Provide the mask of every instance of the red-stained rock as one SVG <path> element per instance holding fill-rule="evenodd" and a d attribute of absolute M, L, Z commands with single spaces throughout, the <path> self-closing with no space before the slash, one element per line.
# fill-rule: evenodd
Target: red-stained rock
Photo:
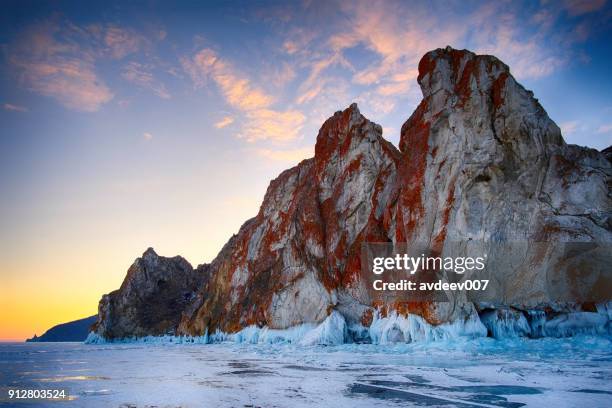
<path fill-rule="evenodd" d="M 355 104 L 329 118 L 320 128 L 313 157 L 280 174 L 269 186 L 257 216 L 247 221 L 225 246 L 209 266 L 196 299 L 184 310 L 177 333 L 195 335 L 218 330 L 233 332 L 250 325 L 280 328 L 321 321 L 334 310 L 340 311 L 349 324 L 371 324 L 374 306 L 379 308 L 383 317 L 390 312 L 419 314 L 432 325 L 447 322 L 475 313 L 474 306 L 417 302 L 375 303 L 370 299 L 361 267 L 362 242 L 425 243 L 436 253 L 443 253 L 448 242 L 474 240 L 489 242 L 520 240 L 578 240 L 612 242 L 609 187 L 612 167 L 604 155 L 593 150 L 566 145 L 559 130 L 533 96 L 513 79 L 508 67 L 493 56 L 483 56 L 449 47 L 428 52 L 420 61 L 418 80 L 425 98 L 402 127 L 399 150 L 383 138 L 381 127 L 362 116 Z M 538 299 L 536 291 L 541 272 L 536 266 L 519 284 L 513 283 L 508 290 Z"/>
<path fill-rule="evenodd" d="M 365 291 L 361 279 L 361 243 L 365 240 L 391 241 L 389 226 L 385 227 L 383 217 L 392 195 L 397 194 L 393 179 L 399 151 L 381 137 L 381 127 L 365 119 L 354 104 L 344 111 L 338 112 L 324 123 L 319 132 L 314 157 L 283 173 L 271 183 L 259 213 L 254 219 L 247 222 L 233 240 L 236 244 L 222 251 L 211 265 L 211 281 L 201 294 L 198 306 L 186 313 L 180 327 L 181 333 L 202 334 L 205 329 L 231 331 L 250 324 L 265 325 L 274 328 L 284 328 L 305 322 L 319 322 L 338 304 L 338 291 L 356 294 L 351 298 L 360 300 L 358 294 Z"/>

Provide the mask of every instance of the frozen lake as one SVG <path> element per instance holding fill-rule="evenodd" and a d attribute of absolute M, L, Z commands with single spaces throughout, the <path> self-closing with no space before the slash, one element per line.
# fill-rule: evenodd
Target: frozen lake
<path fill-rule="evenodd" d="M 610 407 L 612 399 L 612 342 L 610 338 L 583 336 L 569 339 L 495 340 L 488 338 L 450 342 L 388 346 L 372 345 L 315 346 L 220 344 L 209 345 L 137 344 L 87 345 L 76 343 L 56 343 L 0 344 L 0 385 L 3 391 L 1 406 L 104 407 L 323 407 L 422 406 L 498 407 L 543 406 L 568 407 Z M 6 402 L 6 387 L 31 388 L 68 388 L 72 399 L 68 402 Z"/>

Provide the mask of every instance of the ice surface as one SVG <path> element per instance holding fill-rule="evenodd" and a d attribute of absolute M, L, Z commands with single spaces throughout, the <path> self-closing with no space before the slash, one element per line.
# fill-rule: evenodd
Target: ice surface
<path fill-rule="evenodd" d="M 325 407 L 474 406 L 503 407 L 608 407 L 612 392 L 612 338 L 606 335 L 532 339 L 520 338 L 497 340 L 485 337 L 449 337 L 433 342 L 312 346 L 285 343 L 263 344 L 259 339 L 264 330 L 252 330 L 250 334 L 258 333 L 257 343 L 175 344 L 168 338 L 166 343 L 88 344 L 0 344 L 0 387 L 67 388 L 74 400 L 61 403 L 18 403 L 19 407 L 145 407 L 149 406 L 168 407 Z M 337 339 L 342 322 L 332 318 L 321 328 L 318 339 Z M 385 324 L 409 325 L 414 323 L 388 319 Z M 245 331 L 243 339 L 255 342 Z"/>

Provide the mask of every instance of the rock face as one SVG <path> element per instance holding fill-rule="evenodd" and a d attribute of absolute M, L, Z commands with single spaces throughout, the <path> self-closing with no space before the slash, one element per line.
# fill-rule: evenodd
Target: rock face
<path fill-rule="evenodd" d="M 207 266 L 203 265 L 194 270 L 186 260 L 179 256 L 168 258 L 158 256 L 153 249 L 149 248 L 140 258 L 136 259 L 129 269 L 120 289 L 103 296 L 99 304 L 98 320 L 93 329 L 94 333 L 108 340 L 132 337 L 140 337 L 150 335 L 174 334 L 182 312 L 193 299 L 197 291 L 205 280 Z"/>
<path fill-rule="evenodd" d="M 496 58 L 448 48 L 428 52 L 420 62 L 418 79 L 424 98 L 412 116 L 403 126 L 400 143 L 404 179 L 397 212 L 397 240 L 401 242 L 424 241 L 434 248 L 443 250 L 448 242 L 472 240 L 486 242 L 612 242 L 612 205 L 609 186 L 612 170 L 604 155 L 595 150 L 565 144 L 558 127 L 548 116 L 530 91 L 525 90 L 510 74 L 508 67 Z M 519 305 L 532 306 L 546 300 L 543 296 L 547 270 L 553 269 L 558 279 L 569 282 L 559 283 L 561 290 L 568 290 L 575 271 L 552 255 L 552 246 L 540 245 L 541 253 L 524 268 L 513 269 L 511 276 L 499 277 L 508 283 L 500 298 L 520 299 Z M 605 253 L 590 253 L 593 262 L 603 261 Z"/>
<path fill-rule="evenodd" d="M 284 328 L 305 322 L 321 322 L 346 296 L 352 300 L 362 298 L 359 283 L 360 264 L 359 259 L 360 243 L 365 239 L 390 240 L 392 235 L 382 220 L 389 217 L 387 204 L 397 196 L 396 167 L 399 155 L 396 149 L 382 138 L 382 128 L 362 117 L 356 105 L 351 105 L 346 111 L 337 113 L 323 124 L 318 137 L 314 157 L 285 172 L 271 182 L 258 215 L 245 223 L 212 263 L 209 271 L 211 279 L 199 295 L 192 313 L 186 313 L 180 327 L 180 333 L 197 334 L 218 329 L 231 332 L 252 324 L 274 328 Z"/>
<path fill-rule="evenodd" d="M 532 95 L 515 81 L 506 65 L 494 57 L 449 48 L 431 51 L 420 60 L 418 80 L 425 98 L 402 127 L 399 150 L 383 138 L 381 127 L 362 116 L 355 104 L 329 118 L 320 129 L 313 157 L 286 171 L 271 182 L 257 216 L 245 222 L 210 265 L 194 274 L 180 258 L 164 259 L 165 270 L 180 271 L 177 295 L 186 287 L 199 289 L 197 296 L 185 307 L 176 332 L 187 335 L 200 335 L 216 331 L 235 332 L 249 325 L 281 329 L 304 323 L 319 323 L 336 310 L 351 324 L 371 325 L 376 306 L 395 313 L 417 315 L 433 326 L 477 317 L 475 305 L 466 299 L 450 303 L 418 302 L 378 304 L 370 299 L 361 267 L 362 242 L 423 243 L 441 254 L 451 242 L 474 240 L 485 242 L 548 242 L 571 241 L 612 243 L 611 162 L 596 150 L 565 144 L 559 129 Z M 161 300 L 153 281 L 145 277 L 141 259 L 132 267 L 120 291 L 102 299 L 98 332 L 107 336 L 158 334 L 176 327 L 180 305 L 160 308 L 167 313 L 148 321 L 140 315 Z M 562 283 L 575 278 L 573 270 L 552 255 L 545 245 L 540 255 L 507 281 L 502 298 L 522 296 L 515 304 L 502 306 L 532 308 L 543 302 L 541 286 L 546 277 L 544 267 L 554 261 Z M 503 305 L 487 305 L 490 321 L 506 318 L 510 313 L 492 314 L 491 308 Z M 599 263 L 605 254 L 595 251 L 588 256 Z M 147 293 L 136 302 L 130 292 Z"/>

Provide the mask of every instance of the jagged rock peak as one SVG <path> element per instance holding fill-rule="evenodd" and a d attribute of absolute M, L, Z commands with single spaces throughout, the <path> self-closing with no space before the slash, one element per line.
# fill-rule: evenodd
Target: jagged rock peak
<path fill-rule="evenodd" d="M 153 248 L 148 248 L 141 257 L 136 259 L 129 269 L 120 289 L 103 296 L 99 304 L 99 319 L 93 329 L 95 333 L 107 339 L 167 334 L 174 333 L 183 311 L 195 296 L 196 291 L 205 283 L 205 267 L 194 270 L 187 260 L 179 256 L 169 258 L 158 255 Z"/>
<path fill-rule="evenodd" d="M 356 102 L 352 102 L 344 111 L 340 110 L 335 112 L 334 115 L 341 115 L 345 112 L 349 112 L 352 114 L 360 115 L 360 111 Z"/>
<path fill-rule="evenodd" d="M 145 258 L 149 256 L 156 257 L 158 257 L 158 255 L 155 251 L 153 247 L 149 247 L 144 253 L 143 251 L 142 258 Z"/>
<path fill-rule="evenodd" d="M 457 50 L 449 47 L 432 50 L 424 55 L 419 64 L 418 81 L 424 97 L 416 110 L 401 129 L 400 150 L 406 153 L 412 145 L 424 150 L 428 137 L 430 149 L 435 149 L 434 142 L 429 136 L 439 134 L 440 126 L 450 129 L 452 133 L 460 133 L 471 139 L 478 137 L 477 133 L 487 128 L 492 131 L 485 136 L 512 150 L 520 149 L 524 147 L 536 151 L 538 155 L 549 155 L 551 151 L 565 144 L 559 128 L 549 117 L 531 91 L 527 90 L 517 82 L 511 74 L 509 67 L 494 56 L 486 55 L 479 55 L 467 50 Z M 462 150 L 473 151 L 469 146 L 463 146 Z M 522 152 L 514 151 L 519 156 L 524 156 Z"/>
<path fill-rule="evenodd" d="M 369 120 L 361 114 L 356 103 L 352 103 L 349 107 L 342 111 L 338 111 L 324 122 L 319 131 L 315 147 L 315 160 L 316 166 L 319 170 L 331 160 L 338 156 L 350 157 L 350 152 L 356 149 L 363 141 L 372 142 L 382 142 L 382 127 L 379 125 Z"/>
<path fill-rule="evenodd" d="M 343 111 L 337 111 L 323 123 L 319 131 L 315 148 L 315 155 L 316 157 L 317 147 L 320 149 L 330 143 L 337 144 L 342 142 L 350 131 L 357 125 L 368 123 L 371 122 L 361 114 L 357 104 L 353 103 Z"/>
<path fill-rule="evenodd" d="M 448 46 L 444 49 L 440 48 L 426 53 L 420 61 L 418 66 L 419 74 L 417 80 L 421 87 L 424 98 L 440 90 L 444 90 L 448 92 L 467 97 L 472 90 L 486 91 L 496 86 L 501 86 L 510 75 L 510 68 L 497 58 L 490 55 L 479 55 L 467 50 L 458 50 Z M 500 82 L 495 83 L 496 79 Z"/>

